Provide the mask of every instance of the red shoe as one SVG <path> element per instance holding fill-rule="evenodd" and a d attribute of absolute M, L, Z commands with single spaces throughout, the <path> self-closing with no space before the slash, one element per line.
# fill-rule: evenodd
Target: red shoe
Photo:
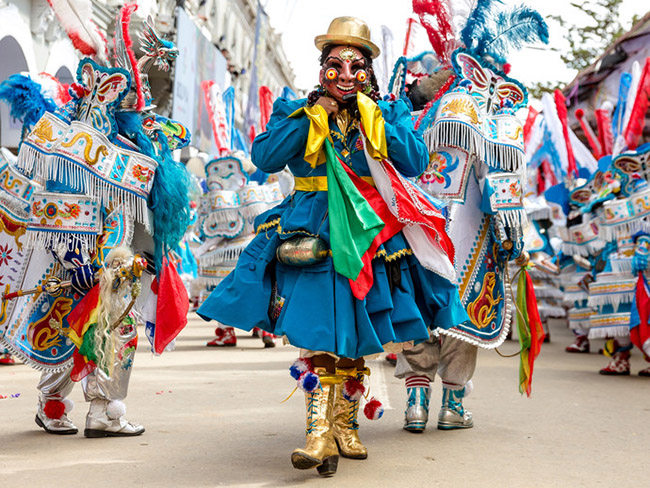
<path fill-rule="evenodd" d="M 589 353 L 590 345 L 588 339 L 586 335 L 577 335 L 574 343 L 566 347 L 564 351 L 571 353 Z"/>
<path fill-rule="evenodd" d="M 0 365 L 12 365 L 16 364 L 16 363 L 12 355 L 8 353 L 2 353 L 4 354 L 0 354 Z"/>
<path fill-rule="evenodd" d="M 650 367 L 649 367 L 640 371 L 639 371 L 638 375 L 644 377 L 650 377 Z"/>
<path fill-rule="evenodd" d="M 252 329 L 252 337 L 255 338 L 259 338 L 260 336 L 260 329 L 256 327 Z"/>
<path fill-rule="evenodd" d="M 237 345 L 237 341 L 233 327 L 216 328 L 215 330 L 216 338 L 206 344 L 207 347 L 233 347 Z"/>
<path fill-rule="evenodd" d="M 272 334 L 268 332 L 262 330 L 262 339 L 265 348 L 272 348 L 276 346 L 274 341 L 275 335 Z"/>
<path fill-rule="evenodd" d="M 385 360 L 388 362 L 393 366 L 397 365 L 396 364 L 397 358 L 396 353 L 390 353 L 386 355 Z"/>
<path fill-rule="evenodd" d="M 625 351 L 621 351 L 614 353 L 608 365 L 604 368 L 599 371 L 600 374 L 605 375 L 630 375 L 630 361 L 629 359 L 631 354 L 629 350 Z"/>

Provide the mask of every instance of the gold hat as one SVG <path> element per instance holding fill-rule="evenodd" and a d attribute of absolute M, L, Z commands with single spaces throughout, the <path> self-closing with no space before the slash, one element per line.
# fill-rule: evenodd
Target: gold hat
<path fill-rule="evenodd" d="M 332 21 L 326 35 L 320 35 L 315 38 L 315 44 L 318 49 L 322 51 L 327 45 L 348 45 L 358 47 L 368 51 L 373 59 L 377 57 L 380 53 L 380 48 L 370 40 L 370 30 L 367 24 L 363 21 L 354 17 L 345 16 L 336 18 Z"/>

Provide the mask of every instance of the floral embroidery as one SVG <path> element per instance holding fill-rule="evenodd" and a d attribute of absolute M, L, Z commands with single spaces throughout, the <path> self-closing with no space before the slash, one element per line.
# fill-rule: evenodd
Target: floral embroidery
<path fill-rule="evenodd" d="M 434 152 L 430 157 L 429 171 L 435 181 L 439 183 L 443 183 L 445 179 L 444 176 L 444 171 L 447 167 L 447 163 L 445 157 L 439 153 Z"/>
<path fill-rule="evenodd" d="M 58 212 L 60 216 L 66 219 L 74 219 L 78 218 L 81 212 L 80 205 L 76 204 L 65 203 L 64 205 L 65 209 Z"/>
<path fill-rule="evenodd" d="M 513 197 L 517 198 L 521 196 L 521 189 L 518 182 L 514 182 L 510 184 L 509 189 L 510 193 Z"/>
<path fill-rule="evenodd" d="M 7 264 L 14 258 L 11 256 L 12 250 L 8 244 L 3 244 L 5 245 L 0 246 L 0 266 L 5 265 L 3 264 Z"/>
<path fill-rule="evenodd" d="M 152 170 L 144 166 L 136 164 L 133 168 L 132 173 L 135 178 L 144 183 L 148 182 L 153 172 Z"/>
<path fill-rule="evenodd" d="M 64 209 L 59 209 L 55 202 L 47 202 L 45 207 L 41 207 L 41 201 L 35 201 L 32 205 L 32 211 L 33 215 L 39 217 L 44 216 L 49 219 L 53 219 L 59 217 L 69 220 L 78 218 L 81 213 L 81 208 L 79 204 L 73 203 L 64 203 Z"/>
<path fill-rule="evenodd" d="M 364 147 L 363 144 L 363 142 L 360 135 L 356 140 L 355 145 L 354 147 L 356 151 L 362 151 Z"/>
<path fill-rule="evenodd" d="M 448 188 L 451 183 L 451 179 L 449 173 L 453 172 L 459 165 L 459 160 L 457 157 L 454 161 L 450 153 L 442 151 L 438 152 L 435 152 L 430 155 L 429 164 L 426 171 L 420 176 L 420 181 L 425 184 L 444 184 L 444 188 Z"/>

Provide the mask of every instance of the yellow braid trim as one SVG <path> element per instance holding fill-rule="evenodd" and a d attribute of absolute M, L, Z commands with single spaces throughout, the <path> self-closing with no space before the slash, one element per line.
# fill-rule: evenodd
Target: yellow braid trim
<path fill-rule="evenodd" d="M 271 228 L 279 225 L 281 219 L 279 218 L 278 218 L 273 220 L 259 225 L 256 230 L 256 234 L 258 234 L 267 230 Z"/>
<path fill-rule="evenodd" d="M 382 249 L 382 250 L 376 252 L 374 258 L 384 258 L 388 262 L 396 260 L 408 255 L 413 255 L 413 250 L 404 248 L 398 251 L 389 255 L 388 255 L 386 251 Z"/>

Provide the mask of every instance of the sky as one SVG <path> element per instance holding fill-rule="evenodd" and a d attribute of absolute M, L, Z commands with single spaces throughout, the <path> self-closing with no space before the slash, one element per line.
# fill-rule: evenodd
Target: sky
<path fill-rule="evenodd" d="M 412 12 L 412 0 L 262 0 L 262 4 L 269 15 L 272 27 L 282 34 L 283 47 L 295 74 L 297 88 L 309 90 L 317 83 L 319 68 L 318 60 L 319 52 L 312 41 L 316 35 L 325 34 L 331 20 L 336 17 L 346 15 L 358 17 L 367 22 L 371 29 L 373 40 L 377 45 L 382 24 L 390 27 L 394 37 L 392 52 L 395 60 L 402 53 L 407 21 Z M 510 61 L 512 69 L 509 75 L 525 84 L 537 81 L 567 83 L 575 77 L 577 71 L 566 68 L 559 55 L 549 48 L 567 49 L 567 45 L 562 36 L 562 31 L 555 22 L 549 20 L 549 46 L 540 44 L 511 55 Z M 585 18 L 583 13 L 569 6 L 567 0 L 521 1 L 503 0 L 508 6 L 524 3 L 537 9 L 544 18 L 550 15 L 563 15 L 570 23 L 582 25 Z M 629 27 L 634 14 L 642 15 L 649 11 L 645 0 L 624 0 L 620 10 L 620 17 L 624 25 Z M 432 49 L 423 30 L 422 37 L 416 40 L 417 44 L 414 54 Z"/>

